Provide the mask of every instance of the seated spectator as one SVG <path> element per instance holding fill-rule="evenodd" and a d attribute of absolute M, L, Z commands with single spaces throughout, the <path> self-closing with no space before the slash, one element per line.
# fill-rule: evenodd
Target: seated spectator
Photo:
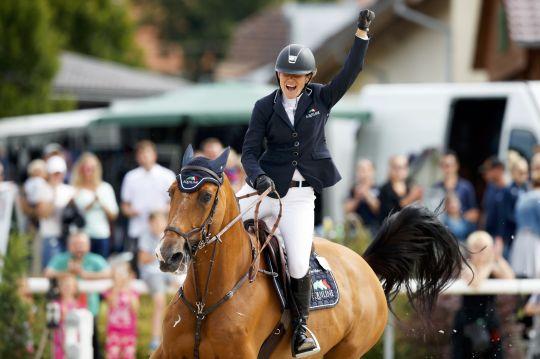
<path fill-rule="evenodd" d="M 75 190 L 75 194 L 73 199 L 75 204 L 84 218 L 85 225 L 83 231 L 90 237 L 91 243 L 91 252 L 95 253 L 107 258 L 109 254 L 109 249 L 111 238 L 110 222 L 113 222 L 117 218 L 119 210 L 113 188 L 110 184 L 102 180 L 102 167 L 98 158 L 93 154 L 88 152 L 83 154 L 74 166 L 71 182 Z"/>
<path fill-rule="evenodd" d="M 80 279 L 89 280 L 110 278 L 111 272 L 106 260 L 101 256 L 90 252 L 90 241 L 88 236 L 82 232 L 78 232 L 70 235 L 68 239 L 68 251 L 57 254 L 51 259 L 46 268 L 44 274 L 48 278 L 61 278 L 65 276 L 73 275 Z M 98 317 L 100 301 L 98 293 L 89 293 L 87 297 L 87 302 L 88 308 L 95 318 Z M 99 355 L 99 346 L 97 326 L 97 320 L 94 320 L 94 332 L 93 341 L 94 353 Z"/>
<path fill-rule="evenodd" d="M 350 196 L 346 201 L 344 207 L 346 213 L 356 213 L 361 219 L 364 225 L 370 232 L 374 236 L 377 232 L 379 225 L 379 216 L 380 203 L 378 197 L 379 191 L 375 184 L 375 169 L 372 162 L 366 159 L 360 159 L 357 164 L 355 175 L 356 176 L 354 185 L 350 192 Z"/>
<path fill-rule="evenodd" d="M 153 212 L 149 218 L 149 224 L 150 230 L 140 238 L 139 246 L 138 259 L 140 275 L 147 285 L 152 296 L 154 307 L 152 313 L 152 340 L 150 344 L 150 349 L 155 351 L 161 341 L 163 316 L 165 311 L 166 301 L 166 290 L 169 285 L 175 282 L 175 277 L 168 273 L 161 272 L 159 268 L 159 263 L 155 255 L 155 250 L 158 246 L 167 225 L 167 218 L 164 212 Z"/>
<path fill-rule="evenodd" d="M 532 189 L 528 192 L 524 193 L 520 195 L 516 204 L 515 214 L 516 222 L 516 235 L 512 247 L 510 255 L 510 262 L 517 276 L 527 278 L 540 278 L 540 153 L 534 155 L 531 161 L 531 175 Z"/>
<path fill-rule="evenodd" d="M 131 283 L 134 277 L 128 262 L 122 262 L 112 266 L 112 278 L 113 284 L 111 288 L 104 293 L 108 309 L 107 314 L 106 345 L 106 357 L 111 359 L 118 358 L 123 358 L 128 359 L 135 358 L 136 354 L 137 324 L 137 315 L 139 304 L 139 296 L 137 292 L 131 288 Z"/>
<path fill-rule="evenodd" d="M 58 156 L 52 156 L 47 160 L 48 184 L 37 199 L 36 208 L 36 213 L 39 220 L 39 232 L 42 243 L 41 265 L 44 267 L 54 255 L 61 253 L 64 249 L 64 240 L 62 237 L 62 213 L 73 197 L 74 193 L 74 188 L 64 183 L 67 167 L 64 159 Z"/>
<path fill-rule="evenodd" d="M 502 358 L 503 349 L 500 329 L 501 325 L 496 308 L 496 295 L 467 295 L 462 297 L 462 304 L 455 316 L 452 334 L 452 357 L 456 359 L 469 358 Z M 469 283 L 471 287 L 477 287 L 485 280 L 489 278 L 508 279 L 513 279 L 514 275 L 506 260 L 495 251 L 493 238 L 485 231 L 475 231 L 467 239 L 467 247 L 470 252 L 469 264 L 473 272 L 466 267 L 462 272 L 462 279 Z"/>
<path fill-rule="evenodd" d="M 516 232 L 516 223 L 515 212 L 516 206 L 519 196 L 525 193 L 529 190 L 529 167 L 527 161 L 523 158 L 520 157 L 515 159 L 510 168 L 512 179 L 512 183 L 506 188 L 504 202 L 504 210 L 505 220 L 503 225 L 502 234 L 503 240 L 505 244 L 504 253 L 505 258 L 508 258 Z"/>
<path fill-rule="evenodd" d="M 479 219 L 479 210 L 477 204 L 475 190 L 471 183 L 466 179 L 459 177 L 459 161 L 456 154 L 450 150 L 443 155 L 440 161 L 440 168 L 443 175 L 443 180 L 435 184 L 435 187 L 443 189 L 447 193 L 452 192 L 457 196 L 460 203 L 463 216 L 468 222 L 477 223 Z"/>
<path fill-rule="evenodd" d="M 442 217 L 442 221 L 448 228 L 461 242 L 465 242 L 470 233 L 474 231 L 476 226 L 465 218 L 465 214 L 461 209 L 461 204 L 459 199 L 457 195 L 453 192 L 449 192 L 446 196 L 445 201 L 445 212 Z"/>
<path fill-rule="evenodd" d="M 60 309 L 60 320 L 59 327 L 54 332 L 53 342 L 54 346 L 55 359 L 62 359 L 68 357 L 64 351 L 65 333 L 65 319 L 69 311 L 76 309 L 82 309 L 87 307 L 86 296 L 78 294 L 77 282 L 75 276 L 71 275 L 64 275 L 59 281 L 59 287 L 60 297 L 58 301 Z"/>
<path fill-rule="evenodd" d="M 401 154 L 396 156 L 392 156 L 389 161 L 389 179 L 380 189 L 379 197 L 380 205 L 380 210 L 379 215 L 382 222 L 390 213 L 401 210 L 404 207 L 422 199 L 423 193 L 422 189 L 417 185 L 412 186 L 407 183 L 407 179 L 409 172 L 409 166 L 407 158 Z"/>

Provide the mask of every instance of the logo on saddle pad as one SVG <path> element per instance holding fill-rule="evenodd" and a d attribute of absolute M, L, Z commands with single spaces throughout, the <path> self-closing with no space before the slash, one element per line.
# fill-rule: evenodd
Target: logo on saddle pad
<path fill-rule="evenodd" d="M 311 118 L 320 114 L 320 111 L 314 108 L 313 108 L 309 110 L 307 116 L 306 114 L 306 118 Z"/>
<path fill-rule="evenodd" d="M 325 299 L 334 297 L 334 291 L 330 285 L 326 280 L 327 279 L 321 279 L 314 282 L 313 281 L 312 287 L 313 285 L 312 299 L 317 300 L 317 301 Z"/>

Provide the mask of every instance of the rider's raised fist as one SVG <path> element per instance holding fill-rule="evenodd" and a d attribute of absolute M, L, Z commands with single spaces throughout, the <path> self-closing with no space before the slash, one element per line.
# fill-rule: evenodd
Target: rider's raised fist
<path fill-rule="evenodd" d="M 371 23 L 375 17 L 375 13 L 373 11 L 365 9 L 360 11 L 358 19 L 358 29 L 366 31 L 368 31 Z"/>

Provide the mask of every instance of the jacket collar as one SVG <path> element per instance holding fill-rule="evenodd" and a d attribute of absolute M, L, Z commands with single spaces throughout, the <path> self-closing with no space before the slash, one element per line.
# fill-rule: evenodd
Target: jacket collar
<path fill-rule="evenodd" d="M 292 125 L 284 108 L 282 101 L 283 101 L 281 89 L 277 89 L 274 98 L 274 103 L 273 108 L 276 113 L 291 129 L 295 128 L 302 117 L 306 110 L 313 100 L 312 90 L 309 86 L 305 88 L 304 95 L 306 96 L 301 96 L 299 100 L 297 108 L 295 112 L 294 122 L 294 126 Z"/>

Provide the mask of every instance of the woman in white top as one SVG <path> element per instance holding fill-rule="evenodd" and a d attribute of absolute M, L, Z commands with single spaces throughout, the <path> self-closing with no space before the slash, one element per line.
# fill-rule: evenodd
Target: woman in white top
<path fill-rule="evenodd" d="M 85 223 L 84 232 L 91 238 L 91 252 L 99 254 L 106 258 L 109 254 L 109 247 L 111 235 L 110 222 L 117 218 L 119 209 L 116 200 L 115 194 L 112 186 L 102 180 L 102 166 L 98 158 L 94 154 L 86 152 L 81 156 L 74 166 L 72 177 L 72 184 L 75 189 L 74 202 L 77 207 L 85 219 Z"/>

